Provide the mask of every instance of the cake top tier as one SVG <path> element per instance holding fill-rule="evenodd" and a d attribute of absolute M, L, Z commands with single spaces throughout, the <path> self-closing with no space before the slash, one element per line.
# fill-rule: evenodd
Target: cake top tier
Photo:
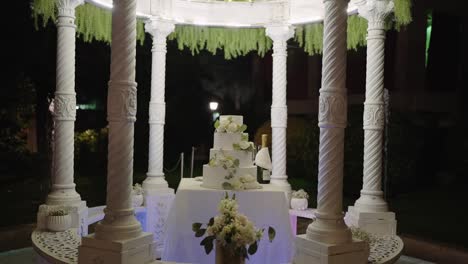
<path fill-rule="evenodd" d="M 244 132 L 247 128 L 248 127 L 244 124 L 243 123 L 243 118 L 242 116 L 230 115 L 222 115 L 224 116 L 220 116 L 219 120 L 216 121 L 214 126 L 216 130 L 216 132 L 221 133 L 240 133 Z"/>
<path fill-rule="evenodd" d="M 221 115 L 219 118 L 220 122 L 227 122 L 229 121 L 239 125 L 242 125 L 243 123 L 243 116 L 237 115 Z"/>

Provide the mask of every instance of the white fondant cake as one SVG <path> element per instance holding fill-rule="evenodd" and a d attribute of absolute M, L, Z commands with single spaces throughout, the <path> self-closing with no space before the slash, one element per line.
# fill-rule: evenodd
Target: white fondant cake
<path fill-rule="evenodd" d="M 253 162 L 253 153 L 254 147 L 253 143 L 248 141 L 248 134 L 244 132 L 247 127 L 243 123 L 243 116 L 238 116 L 227 115 L 219 117 L 221 118 L 215 123 L 214 144 L 212 149 L 210 149 L 210 163 L 203 166 L 203 181 L 202 186 L 207 188 L 218 189 L 232 189 L 237 190 L 261 188 L 257 181 L 257 168 Z"/>

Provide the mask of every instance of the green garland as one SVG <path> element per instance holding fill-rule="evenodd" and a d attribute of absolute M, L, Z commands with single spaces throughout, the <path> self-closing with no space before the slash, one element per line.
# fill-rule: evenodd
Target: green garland
<path fill-rule="evenodd" d="M 110 43 L 111 41 L 111 11 L 103 9 L 87 3 L 84 4 L 77 7 L 75 15 L 76 15 L 77 35 L 86 42 L 90 42 L 94 40 Z M 45 27 L 49 21 L 56 21 L 57 17 L 57 13 L 56 0 L 33 0 L 33 11 L 32 13 L 36 28 L 38 28 L 42 17 L 41 26 Z M 145 37 L 144 25 L 142 21 L 138 19 L 137 24 L 137 39 L 141 45 L 143 44 Z"/>
<path fill-rule="evenodd" d="M 205 49 L 215 55 L 218 49 L 223 49 L 225 58 L 230 59 L 245 55 L 252 51 L 257 51 L 260 56 L 264 56 L 267 51 L 271 49 L 272 43 L 271 39 L 266 36 L 264 28 L 235 28 L 205 27 L 186 25 L 177 25 L 175 31 L 169 36 L 169 40 L 176 40 L 180 51 L 187 47 L 194 55 Z M 111 43 L 111 12 L 86 3 L 78 7 L 76 11 L 77 34 L 86 42 L 96 40 Z M 315 23 L 297 26 L 295 32 L 295 39 L 299 44 L 309 55 L 322 53 L 323 35 L 323 23 Z M 356 14 L 348 17 L 347 40 L 348 49 L 353 49 L 366 45 L 367 21 Z M 37 28 L 39 23 L 39 18 L 42 17 L 42 26 L 46 25 L 49 20 L 56 21 L 56 0 L 33 0 L 33 16 Z M 394 27 L 398 30 L 412 21 L 411 12 L 411 0 L 394 0 Z M 143 22 L 138 19 L 137 28 L 137 39 L 141 45 L 144 41 L 145 35 Z"/>
<path fill-rule="evenodd" d="M 175 31 L 169 36 L 169 40 L 177 39 L 178 47 L 181 50 L 186 47 L 190 49 L 193 54 L 197 54 L 201 50 L 205 49 L 215 55 L 218 49 L 224 49 L 224 58 L 230 59 L 245 55 L 251 51 L 257 51 L 260 56 L 264 56 L 267 51 L 271 49 L 272 43 L 271 39 L 266 36 L 264 28 L 232 28 L 210 27 L 204 27 L 184 25 L 177 25 Z"/>

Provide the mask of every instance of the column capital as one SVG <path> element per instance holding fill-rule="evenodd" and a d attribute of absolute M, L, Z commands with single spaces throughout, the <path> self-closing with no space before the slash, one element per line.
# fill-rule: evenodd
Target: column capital
<path fill-rule="evenodd" d="M 169 34 L 173 32 L 175 29 L 175 25 L 173 22 L 166 20 L 152 18 L 152 19 L 147 20 L 145 24 L 145 31 L 152 35 L 154 40 L 155 39 L 163 39 L 165 40 Z"/>
<path fill-rule="evenodd" d="M 294 35 L 294 27 L 290 25 L 285 25 L 279 24 L 281 25 L 270 25 L 266 26 L 266 35 L 272 39 L 274 43 L 277 42 L 283 41 L 284 42 L 293 37 Z"/>
<path fill-rule="evenodd" d="M 74 17 L 75 9 L 78 6 L 84 4 L 84 0 L 57 0 L 58 16 L 67 16 Z"/>
<path fill-rule="evenodd" d="M 394 4 L 392 0 L 363 0 L 356 3 L 358 9 L 359 15 L 367 20 L 369 25 L 368 26 L 369 29 L 385 29 L 385 23 L 388 16 L 392 13 L 394 8 Z"/>

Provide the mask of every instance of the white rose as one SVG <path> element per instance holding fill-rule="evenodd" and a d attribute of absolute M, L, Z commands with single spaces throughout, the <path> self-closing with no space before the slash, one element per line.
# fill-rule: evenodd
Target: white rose
<path fill-rule="evenodd" d="M 231 159 L 227 159 L 225 162 L 225 165 L 229 168 L 233 167 L 234 163 Z"/>
<path fill-rule="evenodd" d="M 220 126 L 222 125 L 218 126 L 219 127 L 215 130 L 218 132 L 225 132 L 226 131 L 226 127 L 224 126 Z"/>
<path fill-rule="evenodd" d="M 238 125 L 234 123 L 230 123 L 226 128 L 226 130 L 229 132 L 233 132 L 231 133 L 237 132 L 238 128 Z"/>
<path fill-rule="evenodd" d="M 229 120 L 224 119 L 220 121 L 219 126 L 219 127 L 223 127 L 225 128 L 230 124 Z"/>
<path fill-rule="evenodd" d="M 251 146 L 250 142 L 245 141 L 241 141 L 239 144 L 240 148 L 244 150 L 249 148 Z"/>

